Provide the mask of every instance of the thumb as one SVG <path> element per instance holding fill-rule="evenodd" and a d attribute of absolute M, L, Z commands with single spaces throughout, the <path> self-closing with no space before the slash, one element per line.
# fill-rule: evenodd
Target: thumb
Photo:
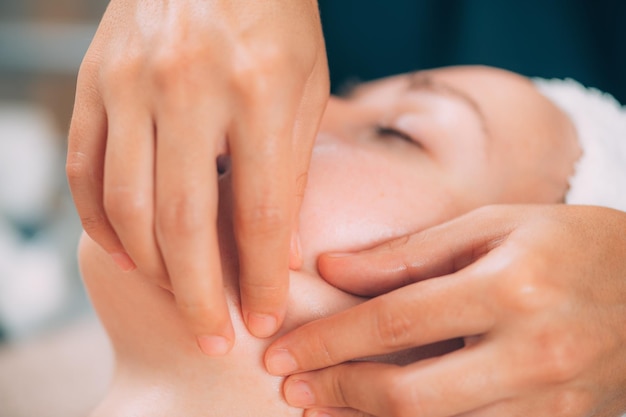
<path fill-rule="evenodd" d="M 479 209 L 437 226 L 385 242 L 369 249 L 354 253 L 322 254 L 318 260 L 318 268 L 323 278 L 333 285 L 345 291 L 362 296 L 376 296 L 419 281 L 453 273 L 473 263 L 501 244 L 515 227 L 518 222 L 513 215 L 515 210 L 508 206 L 494 206 Z"/>

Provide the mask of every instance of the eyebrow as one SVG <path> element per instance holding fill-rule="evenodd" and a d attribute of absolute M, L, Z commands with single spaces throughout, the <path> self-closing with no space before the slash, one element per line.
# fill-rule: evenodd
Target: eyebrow
<path fill-rule="evenodd" d="M 440 80 L 437 80 L 425 71 L 419 71 L 409 74 L 407 90 L 412 91 L 427 90 L 448 95 L 466 105 L 474 114 L 478 120 L 482 130 L 487 138 L 491 138 L 487 125 L 485 115 L 478 103 L 469 95 L 463 91 L 451 85 Z"/>

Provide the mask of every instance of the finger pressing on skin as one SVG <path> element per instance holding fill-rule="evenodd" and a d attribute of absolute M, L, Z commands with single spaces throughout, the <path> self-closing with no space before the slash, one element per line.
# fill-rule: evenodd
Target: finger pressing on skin
<path fill-rule="evenodd" d="M 271 344 L 265 355 L 265 364 L 269 372 L 276 375 L 283 375 L 330 366 L 350 360 L 395 352 L 436 342 L 467 336 L 481 334 L 492 328 L 494 321 L 493 314 L 484 298 L 484 285 L 482 280 L 461 273 L 457 276 L 449 276 L 417 283 L 376 298 L 334 315 L 307 324 L 283 336 Z"/>
<path fill-rule="evenodd" d="M 122 270 L 129 271 L 135 268 L 133 261 L 129 257 L 105 213 L 103 198 L 103 186 L 104 164 L 107 134 L 107 115 L 101 98 L 91 84 L 93 76 L 84 69 L 79 73 L 76 98 L 69 133 L 66 166 L 66 173 L 75 205 L 85 232 L 105 250 Z"/>
<path fill-rule="evenodd" d="M 294 407 L 310 408 L 345 407 L 355 409 L 367 414 L 389 417 L 407 417 L 411 416 L 438 417 L 452 416 L 474 410 L 507 397 L 510 393 L 501 382 L 502 376 L 497 362 L 504 359 L 494 355 L 494 349 L 483 345 L 479 350 L 476 346 L 470 349 L 463 349 L 424 364 L 418 363 L 402 367 L 394 365 L 368 362 L 356 362 L 339 365 L 314 372 L 292 375 L 285 380 L 283 391 L 287 402 Z"/>
<path fill-rule="evenodd" d="M 223 142 L 224 124 L 213 109 L 221 109 L 220 104 L 193 100 L 199 95 L 182 93 L 163 101 L 161 112 L 157 114 L 156 201 L 156 233 L 160 250 L 168 272 L 179 308 L 198 340 L 200 346 L 204 352 L 210 355 L 222 355 L 231 350 L 234 334 L 224 293 L 220 254 L 217 235 L 218 186 L 215 162 L 219 150 L 216 144 Z M 205 123 L 206 113 L 216 116 L 215 123 Z"/>
<path fill-rule="evenodd" d="M 412 283 L 430 278 L 453 273 L 474 262 L 500 244 L 515 225 L 507 223 L 507 211 L 499 208 L 480 209 L 438 226 L 413 234 L 394 239 L 370 249 L 352 254 L 324 254 L 319 258 L 318 265 L 321 275 L 332 284 L 346 291 L 363 296 L 375 296 Z"/>
<path fill-rule="evenodd" d="M 235 206 L 234 225 L 239 257 L 240 275 L 239 281 L 242 304 L 242 314 L 250 332 L 257 337 L 268 337 L 276 332 L 284 319 L 288 290 L 288 271 L 290 260 L 290 242 L 294 203 L 294 179 L 292 145 L 293 115 L 297 102 L 294 97 L 279 94 L 272 100 L 267 100 L 261 105 L 243 107 L 246 111 L 230 130 L 229 146 L 231 151 L 233 196 Z"/>
<path fill-rule="evenodd" d="M 151 116 L 144 107 L 133 101 L 131 97 L 121 97 L 117 104 L 125 103 L 123 107 L 110 108 L 109 124 L 105 167 L 104 190 L 104 203 L 107 215 L 131 258 L 144 275 L 160 286 L 171 289 L 156 241 L 154 230 L 154 160 L 155 156 L 153 123 Z"/>
<path fill-rule="evenodd" d="M 350 408 L 375 415 L 384 415 L 384 407 L 379 398 L 372 394 L 373 387 L 379 380 L 389 383 L 397 366 L 370 362 L 359 363 L 355 362 L 340 365 L 317 372 L 293 375 L 285 380 L 283 387 L 283 394 L 288 404 L 295 407 L 308 408 L 330 407 L 335 408 Z M 367 382 L 361 380 L 357 378 L 368 378 Z"/>

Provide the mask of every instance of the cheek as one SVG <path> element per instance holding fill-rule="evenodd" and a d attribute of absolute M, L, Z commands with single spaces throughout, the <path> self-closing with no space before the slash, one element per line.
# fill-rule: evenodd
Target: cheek
<path fill-rule="evenodd" d="M 450 201 L 440 179 L 413 164 L 407 164 L 399 159 L 385 157 L 379 152 L 348 144 L 331 142 L 326 144 L 317 144 L 312 158 L 307 189 L 303 203 L 300 220 L 300 234 L 304 266 L 315 266 L 315 260 L 320 253 L 330 251 L 344 251 L 362 248 L 386 239 L 411 232 L 439 222 L 449 216 Z"/>

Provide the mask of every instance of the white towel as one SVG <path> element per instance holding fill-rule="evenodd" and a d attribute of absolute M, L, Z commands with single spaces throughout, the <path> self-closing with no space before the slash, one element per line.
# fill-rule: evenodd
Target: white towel
<path fill-rule="evenodd" d="M 533 81 L 540 91 L 570 116 L 577 130 L 580 144 L 583 153 L 576 165 L 575 173 L 570 180 L 570 188 L 566 196 L 566 203 L 603 206 L 626 211 L 626 109 L 610 95 L 594 88 L 587 88 L 572 79 L 554 79 L 548 80 L 535 78 Z"/>

